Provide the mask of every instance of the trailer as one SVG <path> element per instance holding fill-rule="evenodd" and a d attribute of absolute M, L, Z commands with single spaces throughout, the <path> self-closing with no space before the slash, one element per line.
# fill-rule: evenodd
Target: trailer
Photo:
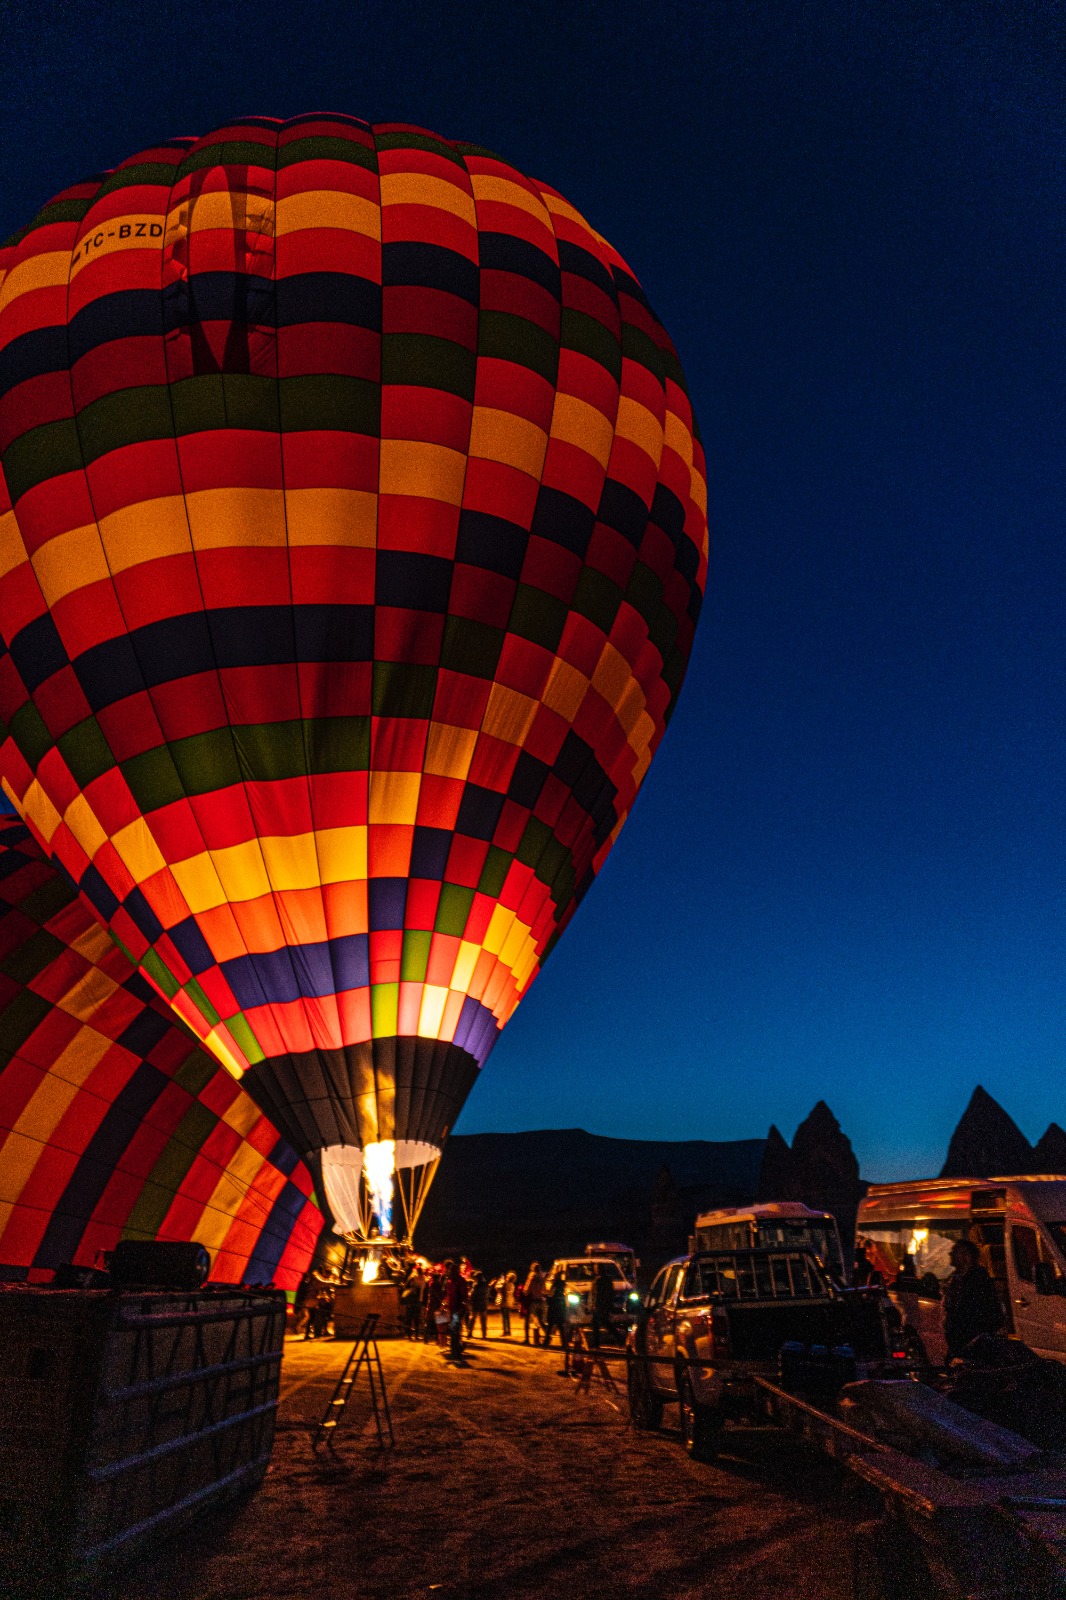
<path fill-rule="evenodd" d="M 840 1413 L 760 1376 L 756 1381 L 762 1419 L 799 1436 L 845 1465 L 882 1498 L 882 1514 L 857 1530 L 853 1553 L 853 1600 L 1062 1600 L 1066 1595 L 1066 1456 L 1043 1451 L 1017 1436 L 969 1414 L 921 1384 L 900 1380 L 874 1386 L 850 1385 L 844 1390 Z M 871 1404 L 859 1404 L 864 1388 Z"/>

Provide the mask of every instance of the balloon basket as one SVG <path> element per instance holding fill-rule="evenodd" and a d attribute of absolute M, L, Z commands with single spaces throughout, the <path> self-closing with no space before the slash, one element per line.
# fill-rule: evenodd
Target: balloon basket
<path fill-rule="evenodd" d="M 379 1317 L 375 1334 L 378 1339 L 402 1338 L 405 1331 L 399 1284 L 385 1277 L 365 1283 L 357 1273 L 354 1280 L 338 1286 L 334 1300 L 333 1315 L 334 1335 L 335 1339 L 353 1339 L 357 1337 L 367 1315 L 373 1313 Z"/>

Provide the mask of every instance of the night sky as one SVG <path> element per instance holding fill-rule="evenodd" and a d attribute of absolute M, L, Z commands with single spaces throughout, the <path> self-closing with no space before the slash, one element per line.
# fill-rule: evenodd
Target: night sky
<path fill-rule="evenodd" d="M 950 1130 L 979 1080 L 1033 1137 L 1066 1113 L 1066 868 L 1064 864 L 1063 193 L 1064 32 L 1061 6 L 1000 0 L 705 0 L 704 5 L 317 3 L 0 1 L 0 237 L 24 223 L 54 191 L 168 135 L 205 132 L 237 115 L 332 110 L 414 123 L 482 145 L 561 190 L 626 256 L 679 348 L 708 452 L 712 549 L 707 601 L 680 707 L 613 856 L 494 1053 L 459 1125 L 460 1131 L 572 1126 L 620 1136 L 733 1138 L 762 1135 L 772 1120 L 788 1135 L 819 1096 L 836 1111 L 870 1178 L 938 1169 Z"/>

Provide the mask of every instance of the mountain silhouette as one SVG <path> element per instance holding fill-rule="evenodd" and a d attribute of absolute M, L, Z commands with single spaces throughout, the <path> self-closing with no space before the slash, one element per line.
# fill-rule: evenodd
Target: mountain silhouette
<path fill-rule="evenodd" d="M 940 1176 L 952 1178 L 1003 1176 L 1028 1173 L 1034 1170 L 1034 1150 L 1010 1115 L 978 1084 L 952 1136 Z"/>
<path fill-rule="evenodd" d="M 1032 1171 L 1044 1174 L 1066 1173 L 1066 1132 L 1057 1122 L 1052 1122 L 1033 1148 Z"/>

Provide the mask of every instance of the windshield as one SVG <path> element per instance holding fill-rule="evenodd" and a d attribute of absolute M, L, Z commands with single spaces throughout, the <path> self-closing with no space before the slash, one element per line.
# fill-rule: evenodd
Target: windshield
<path fill-rule="evenodd" d="M 910 1286 L 916 1294 L 936 1298 L 944 1281 L 951 1275 L 950 1251 L 955 1242 L 972 1234 L 970 1226 L 961 1218 L 952 1221 L 883 1223 L 862 1229 L 860 1237 L 865 1240 L 867 1257 L 886 1283 L 902 1287 Z"/>
<path fill-rule="evenodd" d="M 836 1229 L 831 1223 L 781 1219 L 759 1220 L 757 1241 L 759 1248 L 806 1248 L 816 1255 L 824 1267 L 836 1276 L 843 1277 L 843 1264 Z"/>
<path fill-rule="evenodd" d="M 573 1283 L 590 1283 L 596 1274 L 599 1263 L 595 1261 L 580 1261 L 567 1264 L 565 1269 L 567 1281 Z M 609 1262 L 610 1275 L 616 1287 L 625 1284 L 624 1276 L 616 1262 Z"/>
<path fill-rule="evenodd" d="M 1050 1222 L 1046 1225 L 1053 1239 L 1061 1254 L 1066 1258 L 1066 1222 Z"/>
<path fill-rule="evenodd" d="M 617 1252 L 612 1254 L 605 1253 L 588 1257 L 593 1266 L 600 1260 L 605 1260 L 618 1270 L 623 1279 L 631 1280 L 635 1278 L 636 1268 L 636 1257 L 631 1253 L 622 1254 Z"/>

